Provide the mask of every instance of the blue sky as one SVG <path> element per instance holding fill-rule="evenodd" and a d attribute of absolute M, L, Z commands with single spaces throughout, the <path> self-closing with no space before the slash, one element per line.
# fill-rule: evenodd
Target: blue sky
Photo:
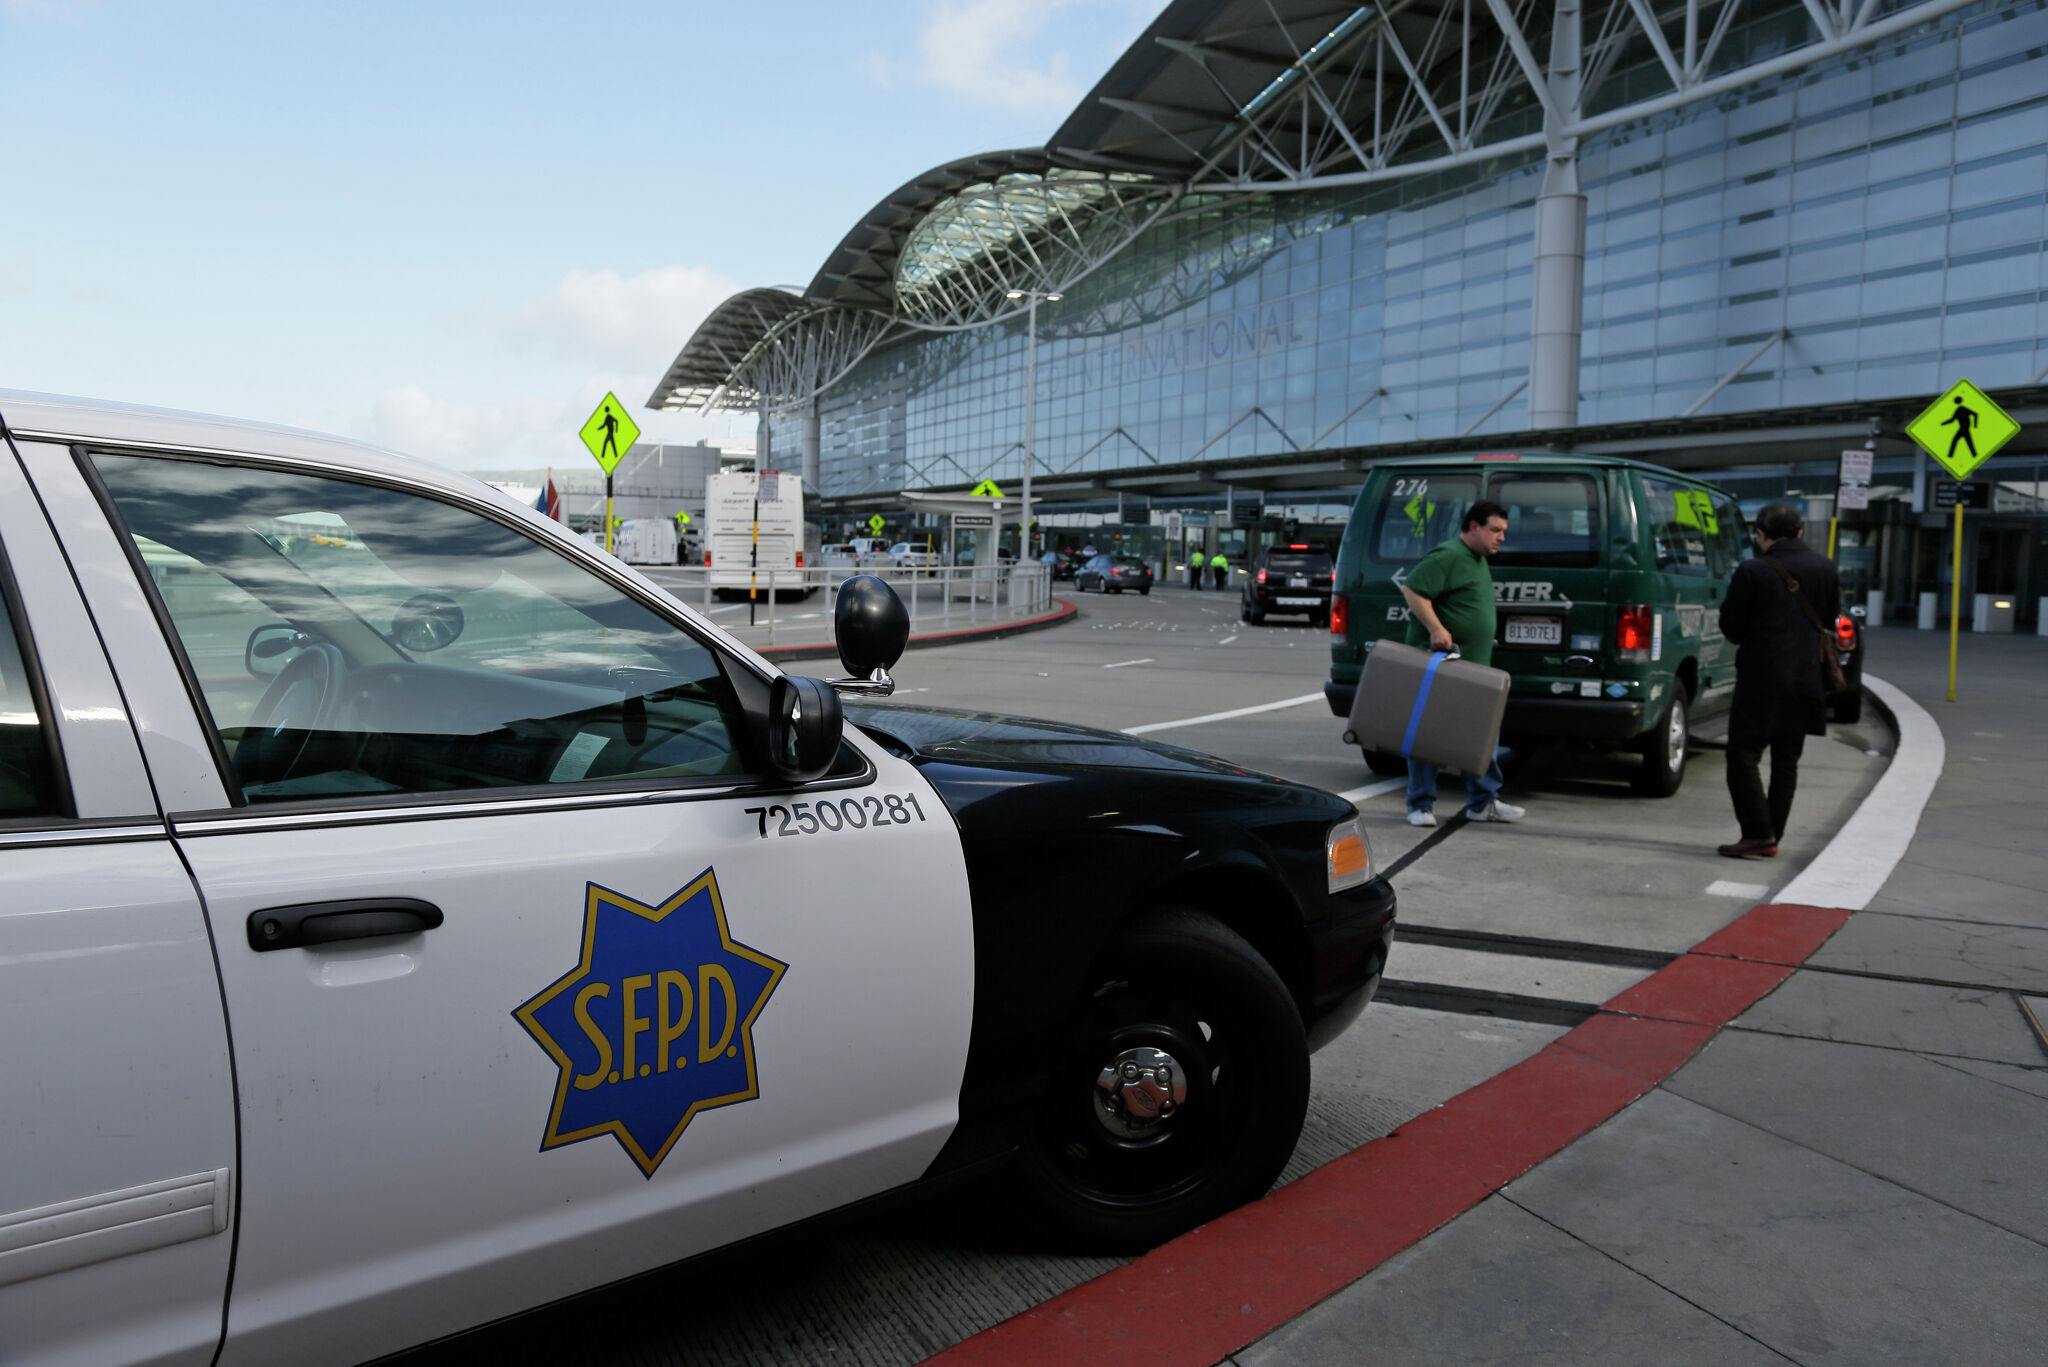
<path fill-rule="evenodd" d="M 608 388 L 657 436 L 722 435 L 729 420 L 644 414 L 638 407 L 705 311 L 740 286 L 807 282 L 841 235 L 886 193 L 933 164 L 978 151 L 1040 144 L 1160 7 L 1130 0 L 905 0 L 901 3 L 207 5 L 93 0 L 0 0 L 0 160 L 10 192 L 0 223 L 0 385 L 231 414 L 359 436 L 462 468 L 564 466 L 585 458 L 573 433 Z"/>

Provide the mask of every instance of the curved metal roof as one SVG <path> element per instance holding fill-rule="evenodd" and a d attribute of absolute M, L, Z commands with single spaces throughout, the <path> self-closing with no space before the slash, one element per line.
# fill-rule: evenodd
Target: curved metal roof
<path fill-rule="evenodd" d="M 700 324 L 657 385 L 646 406 L 651 409 L 700 406 L 728 382 L 737 367 L 774 328 L 809 307 L 795 287 L 759 287 L 741 291 L 722 302 Z"/>
<path fill-rule="evenodd" d="M 1007 278 L 1003 265 L 977 270 L 979 257 L 1037 257 L 1042 245 L 1066 248 L 1092 270 L 1119 230 L 1143 226 L 1138 202 L 1214 176 L 1225 157 L 1235 157 L 1239 181 L 1264 176 L 1255 127 L 1312 85 L 1315 70 L 1349 55 L 1377 25 L 1434 25 L 1423 65 L 1468 35 L 1445 31 L 1449 11 L 1415 10 L 1410 0 L 1369 7 L 1337 0 L 1173 0 L 1062 123 L 1048 147 L 987 152 L 933 167 L 884 197 L 846 234 L 804 290 L 747 290 L 720 305 L 690 339 L 648 401 L 649 408 L 694 406 L 714 399 L 771 335 L 807 308 L 819 311 L 818 327 L 832 326 L 824 311 L 841 310 L 909 326 L 974 326 L 1001 317 L 1008 288 L 1061 288 L 1059 282 Z M 1341 119 L 1380 99 L 1376 81 L 1352 78 L 1338 92 Z M 1123 215 L 1089 238 L 1088 215 Z M 963 300 L 975 290 L 991 296 L 977 308 Z"/>
<path fill-rule="evenodd" d="M 1054 165 L 1041 147 L 984 153 L 950 162 L 922 173 L 888 195 L 864 216 L 831 252 L 804 293 L 817 301 L 888 311 L 894 308 L 896 263 L 911 234 L 927 215 L 963 190 L 1013 174 L 1043 173 Z"/>

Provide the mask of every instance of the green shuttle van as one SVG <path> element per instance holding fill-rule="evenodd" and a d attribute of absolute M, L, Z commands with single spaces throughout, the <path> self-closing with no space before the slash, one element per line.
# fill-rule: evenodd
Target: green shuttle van
<path fill-rule="evenodd" d="M 1409 613 L 1397 585 L 1427 551 L 1458 534 L 1464 510 L 1483 497 L 1508 509 L 1506 545 L 1491 563 L 1500 624 L 1492 662 L 1513 678 L 1502 738 L 1509 746 L 1563 738 L 1630 748 L 1643 757 L 1633 783 L 1640 793 L 1666 797 L 1682 783 L 1690 725 L 1728 709 L 1734 688 L 1735 649 L 1718 630 L 1718 610 L 1734 565 L 1753 552 L 1734 497 L 1713 485 L 1655 465 L 1624 459 L 1539 452 L 1389 461 L 1372 468 L 1355 502 L 1338 556 L 1332 608 L 1332 672 L 1324 691 L 1334 713 L 1347 717 L 1367 650 L 1379 638 L 1403 639 Z M 1399 757 L 1367 751 L 1365 758 L 1376 773 L 1403 773 Z"/>

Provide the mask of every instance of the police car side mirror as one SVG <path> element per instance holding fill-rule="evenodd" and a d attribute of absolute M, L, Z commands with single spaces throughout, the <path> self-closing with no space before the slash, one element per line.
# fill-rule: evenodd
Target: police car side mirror
<path fill-rule="evenodd" d="M 830 768 L 840 749 L 843 731 L 843 714 L 837 694 L 823 681 L 807 677 L 783 675 L 771 687 L 767 734 L 767 759 L 777 777 L 793 782 L 806 782 L 822 776 Z"/>
<path fill-rule="evenodd" d="M 831 687 L 841 692 L 869 696 L 889 696 L 895 688 L 887 670 L 899 660 L 908 642 L 909 622 L 907 611 L 893 588 L 875 575 L 856 575 L 841 583 L 835 610 L 835 638 L 840 658 L 850 677 L 831 681 Z"/>

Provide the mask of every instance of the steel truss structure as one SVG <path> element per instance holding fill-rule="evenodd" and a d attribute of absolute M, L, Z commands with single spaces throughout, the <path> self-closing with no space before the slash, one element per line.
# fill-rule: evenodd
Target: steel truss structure
<path fill-rule="evenodd" d="M 861 221 L 807 289 L 746 290 L 720 306 L 691 339 L 649 399 L 649 408 L 791 411 L 811 405 L 878 347 L 910 337 L 1004 325 L 1023 311 L 1020 295 L 1067 291 L 1115 259 L 1143 234 L 1176 218 L 1265 195 L 1360 185 L 1473 165 L 1547 163 L 1538 212 L 1530 411 L 1536 427 L 1574 420 L 1584 215 L 1575 172 L 1582 138 L 1719 96 L 1894 37 L 1986 0 L 1394 0 L 1379 6 L 1322 0 L 1174 0 L 1041 149 L 989 154 L 940 167 L 897 191 Z M 1103 306 L 1055 325 L 1060 332 L 1111 330 L 1186 302 L 1261 253 L 1255 240 L 1235 252 L 1242 260 L 1179 273 L 1145 302 Z"/>

